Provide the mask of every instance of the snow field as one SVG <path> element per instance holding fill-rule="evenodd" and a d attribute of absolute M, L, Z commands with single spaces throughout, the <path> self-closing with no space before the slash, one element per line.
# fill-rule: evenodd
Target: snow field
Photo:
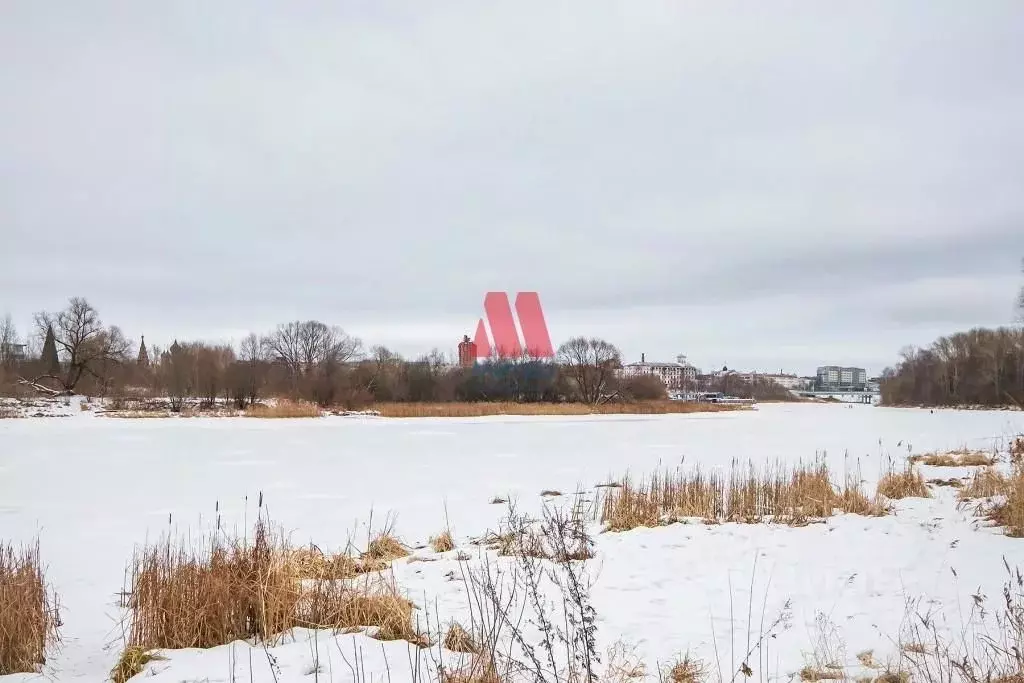
<path fill-rule="evenodd" d="M 498 525 L 505 507 L 489 503 L 495 495 L 512 495 L 525 513 L 537 513 L 545 488 L 570 492 L 621 476 L 684 463 L 726 469 L 733 460 L 805 462 L 824 452 L 835 475 L 857 466 L 870 489 L 892 461 L 901 465 L 907 454 L 961 448 L 1005 448 L 1010 436 L 1024 430 L 1021 413 L 893 410 L 862 406 L 764 405 L 755 412 L 657 416 L 389 420 L 375 418 L 269 421 L 248 419 L 104 420 L 72 414 L 69 420 L 0 420 L 0 538 L 17 542 L 40 536 L 48 574 L 64 604 L 64 644 L 43 671 L 50 679 L 104 681 L 120 649 L 116 594 L 135 546 L 169 529 L 208 529 L 218 502 L 225 526 L 248 529 L 261 490 L 274 520 L 287 526 L 296 545 L 312 540 L 325 549 L 341 550 L 349 540 L 364 541 L 370 521 L 377 530 L 390 515 L 399 537 L 418 546 L 450 525 L 460 548 L 433 562 L 396 561 L 394 577 L 430 624 L 467 619 L 469 611 L 463 569 L 480 564 L 481 556 L 466 540 Z M 846 661 L 855 665 L 857 652 L 872 648 L 880 661 L 895 654 L 909 599 L 934 600 L 954 626 L 976 590 L 998 597 L 1005 577 L 1002 561 L 1024 565 L 1024 542 L 1002 536 L 956 505 L 954 490 L 932 488 L 935 498 L 898 501 L 894 515 L 873 519 L 845 515 L 803 528 L 763 525 L 679 525 L 596 536 L 596 557 L 588 563 L 601 652 L 620 641 L 631 646 L 650 669 L 688 650 L 729 672 L 764 610 L 769 620 L 789 602 L 788 628 L 778 634 L 755 675 L 786 679 L 806 663 L 825 615 L 845 645 Z M 167 681 L 246 679 L 264 681 L 369 680 L 411 681 L 408 644 L 375 642 L 365 634 L 302 633 L 269 653 L 242 643 L 204 651 L 176 651 L 149 665 L 150 673 Z M 362 652 L 362 674 L 344 663 Z M 471 562 L 456 561 L 456 552 L 469 552 Z M 322 672 L 309 673 L 318 658 Z M 512 560 L 486 556 L 499 565 Z"/>

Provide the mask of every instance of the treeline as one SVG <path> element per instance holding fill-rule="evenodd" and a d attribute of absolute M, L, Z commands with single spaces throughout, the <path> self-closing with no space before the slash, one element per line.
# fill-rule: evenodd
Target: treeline
<path fill-rule="evenodd" d="M 654 377 L 619 379 L 616 370 L 622 366 L 620 350 L 604 340 L 577 337 L 560 346 L 555 363 L 526 356 L 497 358 L 468 368 L 459 367 L 437 350 L 410 360 L 380 345 L 365 350 L 361 341 L 338 327 L 314 320 L 285 323 L 262 335 L 250 334 L 237 346 L 178 340 L 165 349 L 128 340 L 118 327 L 103 324 L 97 311 L 84 299 L 74 297 L 62 311 L 37 314 L 29 345 L 40 350 L 20 359 L 14 351 L 19 338 L 9 317 L 0 327 L 0 389 L 5 393 L 82 394 L 106 397 L 166 397 L 174 410 L 193 403 L 208 407 L 225 404 L 243 408 L 268 397 L 289 397 L 311 401 L 325 407 L 356 409 L 380 402 L 503 401 L 528 402 L 598 402 L 666 398 L 665 387 Z"/>
<path fill-rule="evenodd" d="M 737 374 L 726 374 L 709 381 L 704 388 L 705 391 L 722 393 L 731 396 L 759 401 L 778 401 L 782 402 L 799 401 L 800 399 L 789 390 L 767 377 L 754 375 L 751 379 Z"/>
<path fill-rule="evenodd" d="M 896 367 L 888 369 L 883 373 L 881 386 L 882 402 L 887 405 L 961 406 L 966 405 L 989 406 L 1024 406 L 1024 328 L 1002 328 L 995 329 L 979 328 L 941 338 L 925 349 L 912 348 L 904 350 Z"/>

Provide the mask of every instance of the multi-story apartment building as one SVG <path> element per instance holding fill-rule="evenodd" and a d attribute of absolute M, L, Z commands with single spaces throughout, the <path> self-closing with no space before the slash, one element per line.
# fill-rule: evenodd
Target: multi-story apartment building
<path fill-rule="evenodd" d="M 867 387 L 867 377 L 866 370 L 862 368 L 835 366 L 822 366 L 817 369 L 816 382 L 816 389 L 826 391 L 865 391 Z"/>

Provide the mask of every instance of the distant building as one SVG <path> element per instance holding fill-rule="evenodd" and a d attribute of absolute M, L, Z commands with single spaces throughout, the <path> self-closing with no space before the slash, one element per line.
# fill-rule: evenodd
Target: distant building
<path fill-rule="evenodd" d="M 471 367 L 475 364 L 477 356 L 477 344 L 469 339 L 469 337 L 464 335 L 462 342 L 458 346 L 459 365 L 462 367 Z"/>
<path fill-rule="evenodd" d="M 817 369 L 816 382 L 816 389 L 823 391 L 867 391 L 867 377 L 866 370 L 862 368 L 834 366 L 822 366 Z"/>
<path fill-rule="evenodd" d="M 686 362 L 685 356 L 677 356 L 677 362 L 648 362 L 643 353 L 640 362 L 631 363 L 624 366 L 621 371 L 621 376 L 627 378 L 648 375 L 658 377 L 667 388 L 679 388 L 696 383 L 698 372 L 697 368 Z"/>
<path fill-rule="evenodd" d="M 26 351 L 26 344 L 4 343 L 0 354 L 0 358 L 5 358 L 15 362 L 20 362 L 25 361 L 27 356 Z"/>
<path fill-rule="evenodd" d="M 763 377 L 770 380 L 788 390 L 792 391 L 809 389 L 813 384 L 813 380 L 792 374 L 779 373 L 781 374 L 771 374 L 763 375 Z"/>

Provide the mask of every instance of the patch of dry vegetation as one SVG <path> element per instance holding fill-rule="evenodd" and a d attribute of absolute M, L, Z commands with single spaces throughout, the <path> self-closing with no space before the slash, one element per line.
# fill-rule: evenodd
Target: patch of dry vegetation
<path fill-rule="evenodd" d="M 153 661 L 163 661 L 164 657 L 149 650 L 134 646 L 124 648 L 109 677 L 113 683 L 124 683 L 136 675 L 142 672 L 147 664 Z"/>
<path fill-rule="evenodd" d="M 597 404 L 571 403 L 463 402 L 423 403 L 383 403 L 374 405 L 370 408 L 382 417 L 405 418 L 432 417 L 455 417 L 459 418 L 510 415 L 534 416 L 539 415 L 643 414 L 684 414 L 706 412 L 720 412 L 749 409 L 749 406 L 741 405 L 705 403 L 663 400 Z"/>
<path fill-rule="evenodd" d="M 799 672 L 799 676 L 802 681 L 810 683 L 823 680 L 845 680 L 845 673 L 840 669 L 833 669 L 829 668 L 817 669 L 810 666 L 806 666 Z"/>
<path fill-rule="evenodd" d="M 365 556 L 358 561 L 345 554 L 327 556 L 315 549 L 293 549 L 283 534 L 272 532 L 269 524 L 261 515 L 250 538 L 235 538 L 219 533 L 202 546 L 169 537 L 139 549 L 130 563 L 122 605 L 128 609 L 127 646 L 144 652 L 157 649 L 208 648 L 242 639 L 275 642 L 279 635 L 294 627 L 343 629 L 358 627 L 373 627 L 375 637 L 385 640 L 404 639 L 422 645 L 423 639 L 412 626 L 413 604 L 399 594 L 392 580 L 376 573 L 374 568 L 388 566 L 384 558 L 395 554 L 391 543 L 378 536 L 373 557 Z"/>
<path fill-rule="evenodd" d="M 492 658 L 488 656 L 473 657 L 466 666 L 453 670 L 442 670 L 440 677 L 440 683 L 509 683 L 509 677 L 507 672 L 499 672 Z"/>
<path fill-rule="evenodd" d="M 988 498 L 999 495 L 1008 495 L 1012 487 L 1011 478 L 994 467 L 988 467 L 974 473 L 968 485 L 962 488 L 957 496 L 963 501 L 974 499 Z"/>
<path fill-rule="evenodd" d="M 988 518 L 999 526 L 1004 527 L 1007 535 L 1019 538 L 1024 537 L 1024 471 L 1018 469 L 1010 479 L 1010 487 L 1003 500 L 994 505 L 988 514 Z"/>
<path fill-rule="evenodd" d="M 941 453 L 930 453 L 914 455 L 909 458 L 910 463 L 942 467 L 974 467 L 989 466 L 995 463 L 995 456 L 978 450 L 970 450 L 965 447 L 957 450 Z"/>
<path fill-rule="evenodd" d="M 510 503 L 508 515 L 496 532 L 490 531 L 471 543 L 497 551 L 498 556 L 506 556 L 550 560 L 561 563 L 589 560 L 594 556 L 592 540 L 586 530 L 587 523 L 592 517 L 592 513 L 585 509 L 582 501 L 577 500 L 568 511 L 563 508 L 545 506 L 540 519 L 533 519 L 517 511 Z"/>
<path fill-rule="evenodd" d="M 702 683 L 707 679 L 710 669 L 706 662 L 687 653 L 662 669 L 660 679 L 664 683 Z"/>
<path fill-rule="evenodd" d="M 1007 577 L 998 598 L 992 601 L 980 591 L 973 596 L 973 605 L 959 626 L 951 632 L 942 626 L 934 611 L 925 605 L 932 602 L 927 596 L 920 596 L 907 603 L 906 614 L 899 636 L 900 650 L 899 671 L 901 679 L 892 683 L 904 683 L 908 680 L 929 683 L 1021 683 L 1024 679 L 1024 571 L 1013 568 L 1003 556 L 1002 561 Z"/>
<path fill-rule="evenodd" d="M 770 466 L 763 470 L 756 469 L 752 464 L 745 468 L 734 463 L 728 476 L 715 472 L 707 473 L 698 468 L 691 471 L 655 472 L 636 484 L 627 477 L 619 487 L 607 489 L 600 506 L 600 519 L 610 531 L 622 531 L 642 526 L 653 527 L 693 517 L 709 523 L 730 522 L 753 523 L 768 521 L 799 525 L 840 512 L 877 516 L 885 513 L 885 507 L 866 495 L 855 480 L 848 478 L 842 489 L 833 484 L 826 464 L 822 461 L 807 465 L 799 465 L 789 471 L 782 465 Z"/>
<path fill-rule="evenodd" d="M 0 675 L 35 672 L 45 662 L 48 648 L 57 642 L 60 623 L 56 596 L 47 585 L 39 551 L 39 546 L 37 541 L 34 545 L 18 547 L 7 543 L 0 543 Z"/>
<path fill-rule="evenodd" d="M 439 553 L 449 552 L 455 548 L 454 540 L 450 531 L 447 529 L 436 536 L 430 538 L 429 541 L 430 545 L 434 552 Z"/>
<path fill-rule="evenodd" d="M 910 675 L 908 672 L 897 669 L 888 668 L 877 676 L 872 683 L 910 683 Z"/>
<path fill-rule="evenodd" d="M 1024 537 L 1024 466 L 1014 466 L 1009 474 L 1004 473 L 993 467 L 986 468 L 976 473 L 972 478 L 969 485 L 959 491 L 959 499 L 964 502 L 976 499 L 993 499 L 991 504 L 979 504 L 976 509 L 976 513 L 988 519 L 998 526 L 1004 527 L 1008 536 Z"/>
<path fill-rule="evenodd" d="M 647 667 L 638 654 L 635 646 L 630 646 L 622 640 L 618 640 L 608 647 L 604 661 L 605 665 L 603 675 L 601 680 L 605 683 L 632 683 L 646 678 Z"/>
<path fill-rule="evenodd" d="M 284 399 L 279 399 L 272 405 L 257 404 L 249 406 L 244 413 L 245 417 L 260 418 L 313 418 L 322 416 L 322 410 L 316 405 L 309 402 Z"/>
<path fill-rule="evenodd" d="M 302 579 L 313 579 L 336 580 L 352 578 L 361 574 L 378 570 L 377 566 L 373 564 L 368 565 L 347 553 L 326 554 L 318 548 L 312 545 L 307 547 L 299 548 L 291 551 L 287 559 L 291 566 L 291 570 Z"/>
<path fill-rule="evenodd" d="M 477 643 L 475 639 L 464 627 L 457 623 L 452 623 L 447 630 L 442 643 L 443 647 L 449 651 L 471 654 L 479 654 L 481 651 L 481 646 Z"/>
<path fill-rule="evenodd" d="M 891 470 L 882 476 L 878 484 L 877 491 L 878 495 L 883 496 L 888 499 L 902 499 L 910 497 L 929 498 L 931 495 L 923 476 L 908 463 L 902 471 Z"/>
<path fill-rule="evenodd" d="M 388 530 L 373 537 L 368 544 L 367 549 L 362 556 L 363 560 L 381 561 L 389 563 L 394 560 L 408 556 L 409 552 L 401 541 Z"/>

